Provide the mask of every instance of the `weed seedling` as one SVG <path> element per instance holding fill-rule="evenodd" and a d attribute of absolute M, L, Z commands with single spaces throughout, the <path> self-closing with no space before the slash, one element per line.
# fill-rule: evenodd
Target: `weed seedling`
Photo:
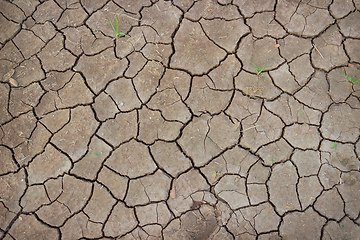
<path fill-rule="evenodd" d="M 118 20 L 116 16 L 115 21 L 116 19 L 116 30 L 115 28 L 111 21 L 109 20 L 111 25 L 116 37 L 118 38 L 123 37 L 127 37 L 125 36 L 129 37 L 130 36 L 122 32 L 119 32 Z"/>
<path fill-rule="evenodd" d="M 214 172 L 210 172 L 214 175 L 215 178 L 217 175 L 221 175 L 221 173 L 217 171 L 212 171 Z"/>
<path fill-rule="evenodd" d="M 252 63 L 257 69 L 257 75 L 261 75 L 260 74 L 264 76 L 266 81 L 266 77 L 264 73 L 263 72 L 264 70 L 271 69 L 269 68 L 264 68 L 264 67 L 260 69 L 258 66 L 253 63 Z"/>
<path fill-rule="evenodd" d="M 335 141 L 333 148 L 332 146 L 331 149 L 334 149 L 335 148 L 336 150 L 337 144 Z"/>
<path fill-rule="evenodd" d="M 355 83 L 359 82 L 360 80 L 360 79 L 356 80 L 356 81 L 350 77 L 346 75 L 340 75 L 343 76 L 347 78 L 351 81 Z"/>

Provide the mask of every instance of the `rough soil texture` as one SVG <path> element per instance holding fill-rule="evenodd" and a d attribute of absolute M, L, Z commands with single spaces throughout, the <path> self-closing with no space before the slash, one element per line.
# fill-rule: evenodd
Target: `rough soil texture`
<path fill-rule="evenodd" d="M 171 239 L 307 240 L 360 239 L 360 82 L 355 81 L 360 78 L 360 0 L 64 0 L 0 0 L 0 239 L 32 240 L 47 239 Z M 118 21 L 118 31 L 127 34 L 117 38 L 110 23 L 116 27 L 115 17 Z"/>

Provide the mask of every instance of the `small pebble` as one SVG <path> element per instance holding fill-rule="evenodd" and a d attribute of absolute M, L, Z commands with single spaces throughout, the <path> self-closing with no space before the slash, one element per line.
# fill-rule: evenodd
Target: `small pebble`
<path fill-rule="evenodd" d="M 9 82 L 12 86 L 17 87 L 18 87 L 18 84 L 16 80 L 12 78 L 9 78 Z"/>

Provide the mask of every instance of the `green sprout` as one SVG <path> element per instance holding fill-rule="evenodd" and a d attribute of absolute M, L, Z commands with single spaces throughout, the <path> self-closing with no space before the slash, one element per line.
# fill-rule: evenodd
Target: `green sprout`
<path fill-rule="evenodd" d="M 257 75 L 261 75 L 260 74 L 264 76 L 266 81 L 266 77 L 264 73 L 263 72 L 264 70 L 271 69 L 269 68 L 264 68 L 264 67 L 260 69 L 258 66 L 253 63 L 252 63 L 257 69 Z"/>
<path fill-rule="evenodd" d="M 118 21 L 117 17 L 115 18 L 116 22 L 116 30 L 115 28 L 111 21 L 109 20 L 114 32 L 116 37 L 118 38 L 123 37 L 127 37 L 125 36 L 129 37 L 130 36 L 122 32 L 119 32 Z"/>
<path fill-rule="evenodd" d="M 221 173 L 217 171 L 212 171 L 214 172 L 211 172 L 214 176 L 219 175 L 221 175 Z"/>
<path fill-rule="evenodd" d="M 340 75 L 343 76 L 347 78 L 351 81 L 355 83 L 359 82 L 360 80 L 360 79 L 356 80 L 356 81 L 350 77 L 346 75 Z"/>
<path fill-rule="evenodd" d="M 333 148 L 332 146 L 331 149 L 334 149 L 335 148 L 336 150 L 337 144 L 335 141 Z"/>

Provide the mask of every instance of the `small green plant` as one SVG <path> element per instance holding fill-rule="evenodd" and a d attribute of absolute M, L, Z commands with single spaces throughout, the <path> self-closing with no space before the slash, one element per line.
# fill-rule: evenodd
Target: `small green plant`
<path fill-rule="evenodd" d="M 85 154 L 85 157 L 92 154 L 91 153 L 90 151 L 89 153 Z M 101 156 L 99 154 L 95 153 L 96 156 Z"/>
<path fill-rule="evenodd" d="M 264 67 L 260 69 L 258 66 L 253 63 L 252 63 L 257 69 L 257 75 L 261 75 L 260 74 L 264 76 L 266 81 L 266 77 L 264 73 L 263 72 L 264 70 L 271 69 L 269 68 L 264 68 Z"/>
<path fill-rule="evenodd" d="M 217 175 L 221 175 L 221 172 L 216 171 L 212 171 L 214 172 L 210 172 L 214 175 L 215 178 Z"/>
<path fill-rule="evenodd" d="M 343 76 L 347 78 L 351 81 L 355 83 L 359 82 L 360 80 L 360 79 L 356 80 L 356 81 L 350 77 L 346 75 L 340 75 Z"/>
<path fill-rule="evenodd" d="M 111 21 L 109 20 L 111 25 L 116 37 L 118 38 L 123 37 L 127 37 L 125 36 L 129 37 L 130 36 L 122 32 L 119 32 L 118 20 L 116 16 L 115 21 L 116 19 L 116 30 L 115 28 Z"/>
<path fill-rule="evenodd" d="M 336 149 L 337 147 L 337 142 L 335 142 L 333 146 L 333 147 L 330 148 L 332 149 Z"/>

